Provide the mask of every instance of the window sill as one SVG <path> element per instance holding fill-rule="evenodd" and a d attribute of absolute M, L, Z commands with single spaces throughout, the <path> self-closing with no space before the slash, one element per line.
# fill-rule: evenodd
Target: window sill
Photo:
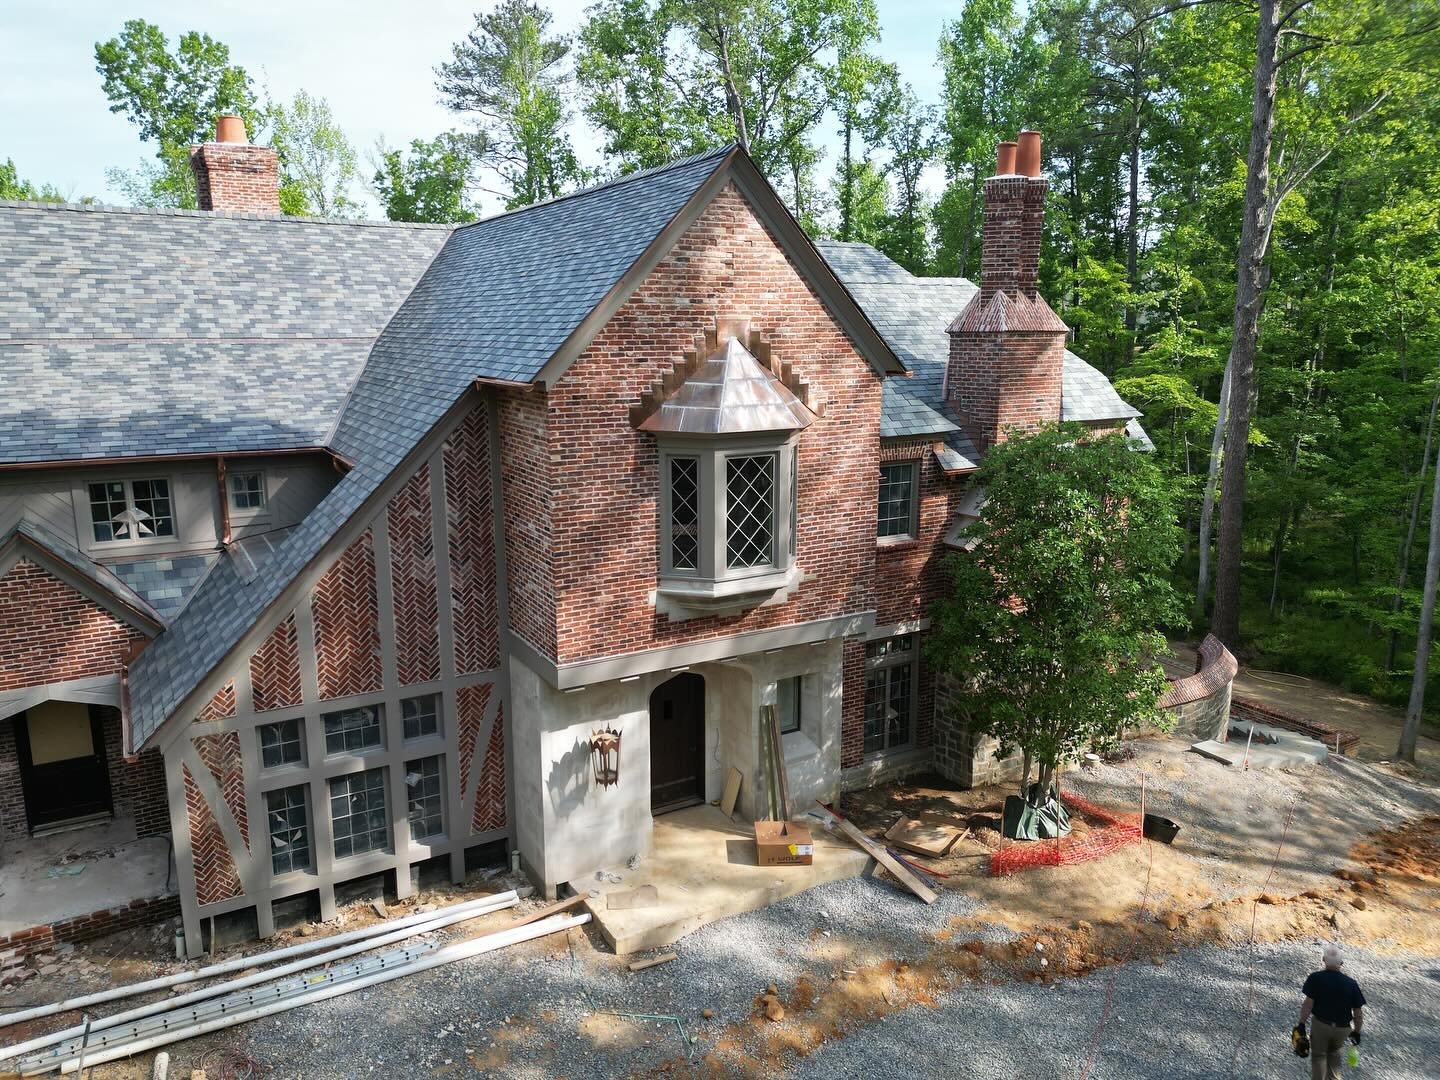
<path fill-rule="evenodd" d="M 662 579 L 657 590 L 658 595 L 683 606 L 707 608 L 757 604 L 777 592 L 793 587 L 803 576 L 800 568 L 793 566 L 787 570 L 777 570 L 762 574 L 713 580 L 676 578 Z"/>
<path fill-rule="evenodd" d="M 912 535 L 907 534 L 902 536 L 878 537 L 876 543 L 877 550 L 885 551 L 890 550 L 904 550 L 920 546 L 921 542 L 918 538 Z"/>

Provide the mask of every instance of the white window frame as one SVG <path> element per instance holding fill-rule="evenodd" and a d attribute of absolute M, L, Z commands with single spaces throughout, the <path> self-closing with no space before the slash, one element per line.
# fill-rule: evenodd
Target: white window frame
<path fill-rule="evenodd" d="M 661 593 L 684 603 L 732 602 L 743 597 L 772 593 L 794 582 L 798 542 L 794 533 L 796 517 L 794 513 L 797 440 L 791 432 L 773 436 L 720 436 L 688 437 L 669 435 L 659 437 L 658 560 Z M 768 563 L 751 567 L 730 567 L 727 552 L 729 517 L 727 482 L 729 459 L 772 456 L 771 558 Z M 673 565 L 671 462 L 677 458 L 694 458 L 698 465 L 697 567 L 691 569 Z"/>
<path fill-rule="evenodd" d="M 80 486 L 83 498 L 86 545 L 108 549 L 124 546 L 174 545 L 180 542 L 180 533 L 176 485 L 173 477 L 166 475 L 143 475 L 127 478 L 82 479 Z M 135 483 L 151 483 L 162 482 L 166 484 L 171 530 L 168 534 L 115 537 L 106 540 L 95 537 L 91 485 L 119 484 L 123 487 L 125 507 L 130 510 L 136 507 L 134 488 Z"/>

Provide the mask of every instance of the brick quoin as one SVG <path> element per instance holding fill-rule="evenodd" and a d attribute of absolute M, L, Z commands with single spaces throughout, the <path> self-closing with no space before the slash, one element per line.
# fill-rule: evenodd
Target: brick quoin
<path fill-rule="evenodd" d="M 33 562 L 21 558 L 0 581 L 0 691 L 119 673 L 129 652 L 147 642 L 146 635 L 122 621 Z"/>
<path fill-rule="evenodd" d="M 387 509 L 394 616 L 396 661 L 399 681 L 403 686 L 439 678 L 438 604 L 435 557 L 433 546 L 429 466 L 425 463 L 391 499 Z"/>
<path fill-rule="evenodd" d="M 456 672 L 462 674 L 493 670 L 499 666 L 496 571 L 493 535 L 488 408 L 483 404 L 469 411 L 445 443 L 443 457 L 448 529 L 448 546 Z"/>
<path fill-rule="evenodd" d="M 335 562 L 316 585 L 311 599 L 315 628 L 317 672 L 320 698 L 330 699 L 380 690 L 382 681 L 378 608 L 372 535 L 368 528 Z"/>
<path fill-rule="evenodd" d="M 293 613 L 282 621 L 252 655 L 249 662 L 252 690 L 253 710 L 257 712 L 298 705 L 302 700 L 297 635 Z"/>
<path fill-rule="evenodd" d="M 547 523 L 551 532 L 555 657 L 564 663 L 867 611 L 874 607 L 875 526 L 878 477 L 876 465 L 882 383 L 732 184 L 716 197 L 547 395 L 512 395 L 510 428 L 520 428 L 519 409 L 545 409 L 544 426 L 527 414 L 527 433 L 547 438 L 546 478 L 525 493 L 518 479 L 507 488 L 507 527 L 535 537 L 541 552 Z M 696 335 L 713 326 L 716 314 L 746 316 L 823 405 L 824 415 L 799 436 L 798 566 L 810 577 L 782 604 L 758 607 L 734 616 L 705 616 L 672 622 L 649 602 L 656 583 L 659 478 L 655 440 L 632 427 L 628 409 L 694 345 Z M 548 490 L 548 521 L 529 516 L 526 503 L 511 505 L 512 494 L 542 503 Z M 543 591 L 544 569 L 537 554 L 523 586 Z M 545 619 L 545 597 L 527 604 L 527 618 Z M 511 563 L 512 589 L 520 575 Z"/>

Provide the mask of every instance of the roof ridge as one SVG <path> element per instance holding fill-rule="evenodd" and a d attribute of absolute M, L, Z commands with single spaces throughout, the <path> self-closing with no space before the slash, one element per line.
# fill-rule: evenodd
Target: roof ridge
<path fill-rule="evenodd" d="M 333 216 L 266 214 L 248 212 L 210 211 L 174 208 L 121 206 L 111 204 L 56 201 L 0 199 L 0 209 L 43 210 L 59 212 L 108 213 L 158 217 L 196 218 L 206 220 L 250 220 L 291 224 L 324 225 L 343 225 L 361 227 L 455 231 L 460 225 L 455 223 L 402 222 L 382 219 L 337 217 Z"/>
<path fill-rule="evenodd" d="M 738 147 L 738 143 L 732 142 L 720 147 L 690 155 L 661 165 L 626 173 L 575 191 L 542 200 L 459 225 L 456 231 L 486 224 L 611 188 L 620 186 L 633 181 L 658 175 L 710 159 L 723 157 Z"/>

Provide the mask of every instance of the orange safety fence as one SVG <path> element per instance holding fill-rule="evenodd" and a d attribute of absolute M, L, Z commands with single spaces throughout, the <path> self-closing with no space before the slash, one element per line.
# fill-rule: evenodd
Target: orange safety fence
<path fill-rule="evenodd" d="M 1142 838 L 1142 815 L 1138 813 L 1116 813 L 1078 796 L 1062 796 L 1061 803 L 1074 812 L 1078 810 L 1087 820 L 1101 823 L 1101 827 L 1092 828 L 1083 836 L 1072 834 L 1061 838 L 1023 842 L 1010 841 L 991 856 L 989 873 L 993 876 L 1002 876 L 1037 867 L 1076 864 L 1101 858 Z"/>

